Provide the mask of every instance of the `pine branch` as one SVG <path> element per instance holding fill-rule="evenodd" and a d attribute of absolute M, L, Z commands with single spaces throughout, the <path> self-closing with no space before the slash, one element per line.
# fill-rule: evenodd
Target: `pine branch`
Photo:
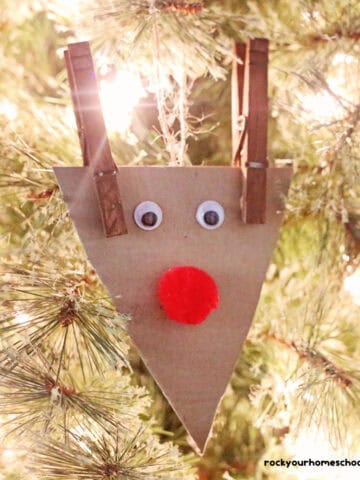
<path fill-rule="evenodd" d="M 130 429 L 138 412 L 139 405 L 144 405 L 145 391 L 129 386 L 125 376 L 121 382 L 114 372 L 107 380 L 104 375 L 100 381 L 79 386 L 74 378 L 69 376 L 67 372 L 58 374 L 56 364 L 49 362 L 37 348 L 31 357 L 25 354 L 20 355 L 15 351 L 7 352 L 0 366 L 0 406 L 2 415 L 10 416 L 9 420 L 5 423 L 8 434 L 14 434 L 21 437 L 31 430 L 45 433 L 57 431 L 59 424 L 63 422 L 63 432 L 70 425 L 79 427 L 90 420 L 107 433 L 112 426 L 123 430 Z"/>
<path fill-rule="evenodd" d="M 193 83 L 198 77 L 209 73 L 216 79 L 225 78 L 225 70 L 221 64 L 224 58 L 233 56 L 230 45 L 222 31 L 222 22 L 226 23 L 225 15 L 216 14 L 204 7 L 202 2 L 193 3 L 163 0 L 159 1 L 139 0 L 135 2 L 127 0 L 118 0 L 114 2 L 101 2 L 101 5 L 93 10 L 96 21 L 95 43 L 101 50 L 112 51 L 112 59 L 123 55 L 125 48 L 119 49 L 119 38 L 114 39 L 112 27 L 121 25 L 123 33 L 124 44 L 126 50 L 136 54 L 141 63 L 141 76 L 149 78 L 149 91 L 155 91 L 160 129 L 158 138 L 162 138 L 169 164 L 184 166 L 186 162 L 187 143 L 190 137 L 197 134 L 189 110 L 189 99 Z M 177 56 L 181 55 L 180 66 Z"/>
<path fill-rule="evenodd" d="M 310 50 L 315 48 L 319 48 L 322 44 L 329 45 L 337 41 L 341 40 L 345 41 L 358 42 L 360 39 L 360 31 L 354 31 L 344 32 L 337 30 L 326 32 L 319 34 L 315 33 L 311 33 L 307 35 L 301 36 L 298 41 L 300 47 L 305 47 Z M 278 41 L 272 43 L 272 49 L 277 51 L 280 49 L 294 49 L 294 43 L 285 41 Z"/>
<path fill-rule="evenodd" d="M 275 309 L 268 318 L 269 324 L 260 326 L 255 343 L 264 347 L 265 365 L 269 369 L 258 385 L 253 387 L 251 397 L 254 407 L 260 412 L 256 425 L 260 427 L 265 435 L 269 428 L 288 428 L 294 439 L 306 428 L 321 432 L 331 445 L 337 448 L 343 447 L 350 426 L 349 419 L 358 418 L 357 402 L 360 397 L 360 378 L 358 365 L 353 358 L 354 353 L 346 343 L 349 338 L 359 334 L 351 324 L 346 307 L 337 287 L 330 284 L 326 279 L 323 262 L 320 267 L 322 272 L 315 272 L 313 276 L 319 275 L 327 287 L 315 293 L 314 288 L 306 295 L 297 293 L 298 300 L 294 296 L 287 306 L 287 313 L 274 318 Z M 305 284 L 314 284 L 314 280 L 309 273 Z M 336 306 L 332 303 L 335 295 Z"/>
<path fill-rule="evenodd" d="M 69 442 L 67 446 L 52 441 L 35 445 L 33 456 L 31 462 L 34 469 L 42 478 L 47 480 L 64 478 L 69 479 L 79 479 L 86 478 L 90 480 L 118 480 L 122 479 L 135 480 L 146 479 L 150 480 L 176 478 L 181 472 L 182 465 L 177 463 L 169 450 L 161 446 L 147 444 L 143 431 L 139 431 L 134 437 L 125 439 L 120 436 L 117 430 L 113 428 L 112 435 L 86 434 L 79 435 L 69 432 Z"/>
<path fill-rule="evenodd" d="M 6 308 L 0 319 L 0 334 L 5 342 L 21 352 L 31 353 L 32 348 L 40 345 L 51 351 L 53 356 L 59 361 L 59 369 L 66 368 L 71 358 L 77 358 L 84 378 L 91 372 L 101 372 L 111 366 L 129 366 L 126 356 L 128 348 L 124 340 L 119 334 L 125 335 L 125 318 L 116 314 L 108 298 L 99 296 L 97 283 L 90 285 L 95 279 L 72 272 L 67 277 L 48 270 L 43 271 L 14 268 L 6 273 L 0 282 L 3 299 L 14 308 L 11 312 Z M 25 311 L 28 316 L 25 321 L 18 321 L 14 311 Z"/>
<path fill-rule="evenodd" d="M 315 349 L 311 349 L 304 346 L 299 346 L 293 341 L 289 342 L 273 334 L 263 334 L 265 339 L 272 340 L 294 352 L 299 356 L 299 359 L 306 361 L 309 363 L 310 368 L 318 369 L 325 377 L 337 383 L 344 388 L 349 388 L 353 386 L 353 381 L 350 376 L 328 359 L 321 353 Z"/>

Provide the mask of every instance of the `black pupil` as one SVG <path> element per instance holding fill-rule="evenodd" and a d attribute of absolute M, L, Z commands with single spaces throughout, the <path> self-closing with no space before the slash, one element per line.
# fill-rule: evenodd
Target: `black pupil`
<path fill-rule="evenodd" d="M 204 215 L 204 220 L 206 224 L 210 226 L 214 226 L 218 224 L 220 219 L 218 213 L 214 211 L 207 211 Z"/>
<path fill-rule="evenodd" d="M 144 214 L 143 215 L 141 219 L 143 225 L 147 227 L 152 227 L 156 225 L 158 219 L 157 215 L 153 212 L 148 212 Z"/>

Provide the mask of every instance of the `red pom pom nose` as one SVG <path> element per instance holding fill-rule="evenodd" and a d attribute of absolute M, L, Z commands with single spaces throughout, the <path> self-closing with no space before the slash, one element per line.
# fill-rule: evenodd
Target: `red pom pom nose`
<path fill-rule="evenodd" d="M 219 302 L 219 296 L 217 286 L 212 277 L 204 271 L 192 266 L 182 266 L 173 268 L 164 273 L 158 285 L 158 293 L 161 304 L 165 311 L 168 318 L 177 322 L 187 324 L 199 324 L 205 320 L 212 310 L 217 309 Z"/>

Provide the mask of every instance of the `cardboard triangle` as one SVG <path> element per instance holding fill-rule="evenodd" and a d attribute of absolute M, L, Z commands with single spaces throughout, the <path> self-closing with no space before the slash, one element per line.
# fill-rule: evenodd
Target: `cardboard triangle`
<path fill-rule="evenodd" d="M 227 385 L 252 321 L 264 279 L 278 234 L 284 197 L 288 187 L 291 173 L 290 169 L 269 169 L 267 188 L 267 223 L 263 225 L 246 225 L 241 222 L 240 202 L 243 178 L 240 168 L 221 167 L 120 167 L 117 179 L 122 201 L 128 234 L 109 238 L 104 236 L 92 172 L 89 167 L 76 168 L 56 168 L 55 172 L 71 215 L 90 260 L 113 299 L 119 312 L 130 314 L 129 333 L 145 363 L 201 452 L 204 450 L 212 425 L 216 409 Z M 192 265 L 209 273 L 216 282 L 220 296 L 220 306 L 200 325 L 185 325 L 168 319 L 160 304 L 157 294 L 158 283 L 164 272 L 173 266 Z M 134 223 L 133 212 L 142 201 L 154 201 L 162 208 L 163 222 L 156 230 L 143 231 Z M 207 200 L 216 200 L 224 207 L 225 221 L 217 230 L 206 230 L 196 222 L 196 212 L 199 204 Z"/>

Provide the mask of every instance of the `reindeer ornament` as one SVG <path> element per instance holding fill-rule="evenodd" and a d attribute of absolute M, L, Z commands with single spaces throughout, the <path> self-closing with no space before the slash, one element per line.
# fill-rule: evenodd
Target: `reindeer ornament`
<path fill-rule="evenodd" d="M 130 314 L 129 333 L 143 360 L 201 452 L 205 447 L 217 407 L 226 387 L 255 312 L 262 285 L 279 229 L 283 199 L 290 179 L 289 169 L 266 168 L 267 78 L 267 40 L 257 39 L 237 45 L 237 52 L 244 60 L 243 64 L 234 63 L 233 80 L 233 120 L 234 158 L 232 167 L 117 167 L 112 159 L 99 100 L 93 63 L 88 43 L 71 44 L 65 54 L 84 161 L 84 168 L 56 168 L 55 172 L 73 221 L 90 260 L 109 292 L 119 312 Z M 245 119 L 245 129 L 239 130 L 239 119 Z M 243 165 L 239 166 L 240 155 Z"/>

